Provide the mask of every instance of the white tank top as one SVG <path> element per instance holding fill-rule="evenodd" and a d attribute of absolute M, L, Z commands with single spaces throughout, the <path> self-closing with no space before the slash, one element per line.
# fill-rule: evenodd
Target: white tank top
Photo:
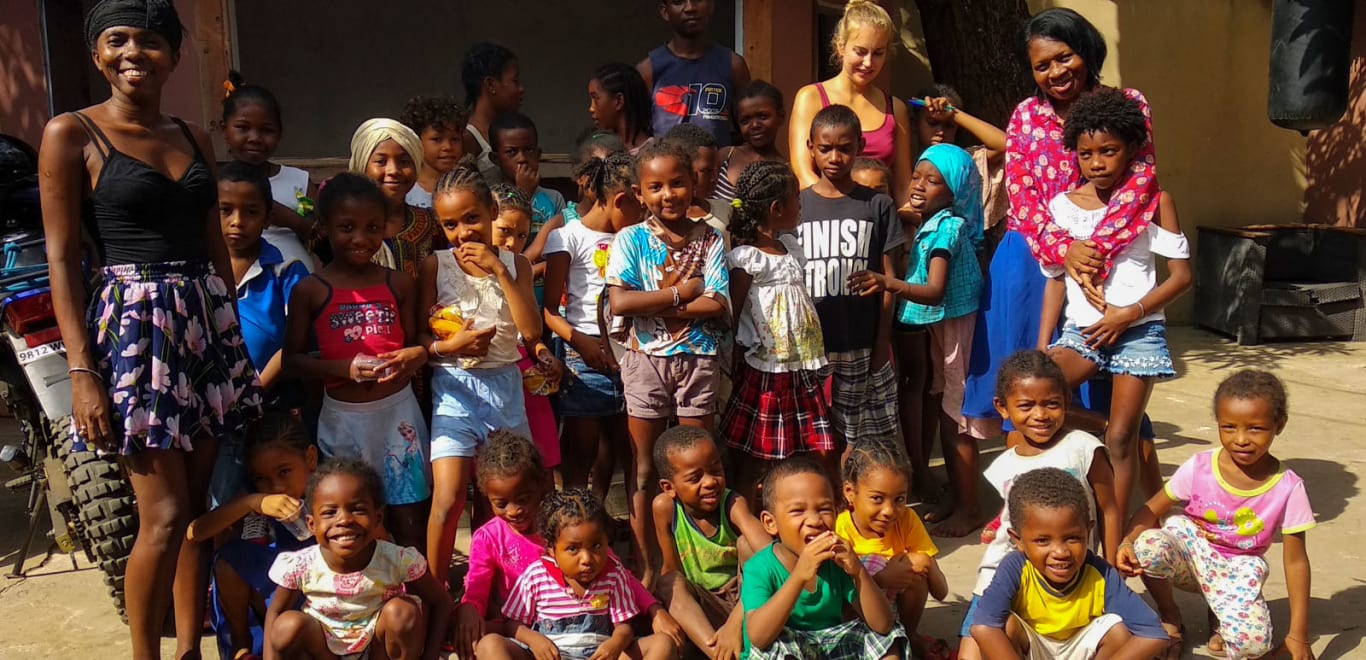
<path fill-rule="evenodd" d="M 435 253 L 438 261 L 437 286 L 437 304 L 442 307 L 454 305 L 460 309 L 463 319 L 474 319 L 473 329 L 483 329 L 495 324 L 497 330 L 484 357 L 476 361 L 466 358 L 433 358 L 434 363 L 457 366 L 467 369 L 478 368 L 494 368 L 516 364 L 520 359 L 518 348 L 520 337 L 512 318 L 509 306 L 496 276 L 475 277 L 468 274 L 459 266 L 451 249 L 444 249 Z M 516 264 L 514 255 L 507 250 L 499 250 L 498 257 L 512 277 L 516 278 Z"/>
<path fill-rule="evenodd" d="M 465 129 L 481 147 L 482 152 L 476 159 L 477 166 L 486 183 L 491 186 L 504 180 L 501 170 L 493 159 L 492 147 L 483 134 L 476 128 L 467 124 Z"/>

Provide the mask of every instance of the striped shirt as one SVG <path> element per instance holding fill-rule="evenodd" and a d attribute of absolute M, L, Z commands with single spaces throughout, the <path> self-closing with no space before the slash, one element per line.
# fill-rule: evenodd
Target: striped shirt
<path fill-rule="evenodd" d="M 529 565 L 513 587 L 502 611 L 509 620 L 517 621 L 546 636 L 559 647 L 594 647 L 607 641 L 616 625 L 626 622 L 644 610 L 633 594 L 630 583 L 634 578 L 617 562 L 609 560 L 608 565 L 595 581 L 587 585 L 583 595 L 577 595 L 553 560 L 543 557 Z"/>

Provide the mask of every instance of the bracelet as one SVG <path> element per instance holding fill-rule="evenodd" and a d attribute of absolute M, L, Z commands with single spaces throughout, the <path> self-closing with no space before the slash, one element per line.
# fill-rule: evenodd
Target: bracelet
<path fill-rule="evenodd" d="M 1141 303 L 1143 302 L 1139 301 L 1135 303 L 1139 306 L 1140 310 L 1140 318 L 1146 316 L 1146 307 Z"/>
<path fill-rule="evenodd" d="M 1300 639 L 1287 634 L 1285 641 L 1291 641 L 1307 645 L 1310 643 L 1306 640 Z"/>
<path fill-rule="evenodd" d="M 84 373 L 92 375 L 98 379 L 103 380 L 103 376 L 97 371 L 93 369 L 82 367 L 72 367 L 68 369 L 68 376 L 72 375 L 76 373 Z"/>
<path fill-rule="evenodd" d="M 672 304 L 673 307 L 678 307 L 680 304 L 680 295 L 677 286 L 671 286 L 672 298 L 673 299 Z"/>
<path fill-rule="evenodd" d="M 1133 543 L 1129 541 L 1122 541 L 1115 549 L 1118 550 L 1126 547 L 1133 548 Z"/>
<path fill-rule="evenodd" d="M 439 340 L 434 340 L 430 346 L 430 350 L 432 354 L 439 358 L 447 357 L 441 353 L 438 347 Z"/>

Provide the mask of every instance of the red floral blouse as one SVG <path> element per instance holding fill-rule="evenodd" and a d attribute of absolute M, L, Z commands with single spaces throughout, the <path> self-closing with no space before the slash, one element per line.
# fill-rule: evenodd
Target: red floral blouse
<path fill-rule="evenodd" d="M 1024 235 L 1035 258 L 1043 265 L 1061 265 L 1072 240 L 1069 234 L 1054 223 L 1047 205 L 1057 194 L 1073 190 L 1082 183 L 1075 155 L 1064 148 L 1062 119 L 1057 115 L 1050 102 L 1032 96 L 1018 104 L 1008 123 L 1004 175 L 1009 203 L 1008 228 Z M 1150 107 L 1138 90 L 1123 89 L 1125 96 L 1138 102 L 1145 118 L 1149 135 L 1130 167 L 1130 175 L 1110 201 L 1104 217 L 1091 239 L 1106 262 L 1102 277 L 1108 274 L 1111 259 L 1145 230 L 1156 212 L 1160 189 L 1157 180 Z"/>

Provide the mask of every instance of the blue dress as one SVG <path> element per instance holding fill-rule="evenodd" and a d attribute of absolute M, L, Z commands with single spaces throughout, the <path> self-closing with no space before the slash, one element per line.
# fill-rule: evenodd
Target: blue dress
<path fill-rule="evenodd" d="M 1045 279 L 1022 234 L 1012 230 L 1006 232 L 991 261 L 985 277 L 981 302 L 977 318 L 965 387 L 963 413 L 967 418 L 992 419 L 1000 416 L 992 405 L 998 366 L 1014 352 L 1036 348 L 1037 343 Z"/>

